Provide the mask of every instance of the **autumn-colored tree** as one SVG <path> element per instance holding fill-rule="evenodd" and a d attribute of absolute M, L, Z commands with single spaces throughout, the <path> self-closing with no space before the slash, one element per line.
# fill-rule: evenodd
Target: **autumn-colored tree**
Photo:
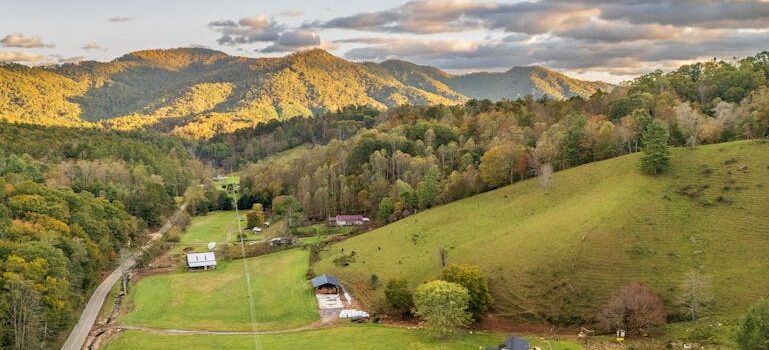
<path fill-rule="evenodd" d="M 480 318 L 484 312 L 488 310 L 492 303 L 492 299 L 489 288 L 487 277 L 485 273 L 477 266 L 462 264 L 451 264 L 442 271 L 441 278 L 446 281 L 460 284 L 468 290 L 470 296 L 468 309 L 476 320 Z"/>
<path fill-rule="evenodd" d="M 249 228 L 258 227 L 264 223 L 265 219 L 265 214 L 261 203 L 254 203 L 250 211 L 246 214 L 247 220 L 247 225 Z"/>
<path fill-rule="evenodd" d="M 522 179 L 525 173 L 526 160 L 525 148 L 521 145 L 509 143 L 506 143 L 493 147 L 484 153 L 479 169 L 480 173 L 480 177 L 489 187 L 498 187 L 504 185 L 513 183 L 516 179 Z"/>

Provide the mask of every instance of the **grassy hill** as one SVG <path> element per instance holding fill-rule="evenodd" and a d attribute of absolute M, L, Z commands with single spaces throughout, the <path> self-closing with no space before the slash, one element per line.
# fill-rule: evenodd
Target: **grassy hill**
<path fill-rule="evenodd" d="M 649 284 L 663 299 L 673 314 L 684 276 L 697 269 L 706 276 L 715 299 L 713 310 L 718 316 L 731 317 L 739 315 L 769 290 L 769 204 L 769 142 L 746 141 L 674 150 L 671 170 L 667 174 L 655 177 L 641 174 L 638 169 L 639 153 L 557 172 L 548 193 L 533 179 L 425 211 L 327 248 L 314 268 L 316 273 L 331 273 L 339 276 L 365 301 L 372 303 L 383 295 L 382 289 L 371 291 L 368 286 L 371 274 L 377 274 L 382 281 L 395 277 L 406 277 L 412 285 L 437 277 L 441 269 L 440 252 L 446 250 L 448 262 L 477 264 L 488 272 L 495 301 L 495 313 L 511 318 L 572 322 L 590 319 L 611 294 L 627 283 L 637 281 Z"/>
<path fill-rule="evenodd" d="M 90 122 L 116 129 L 130 129 L 151 125 L 161 125 L 160 129 L 171 129 L 175 134 L 192 138 L 209 137 L 219 131 L 228 132 L 270 119 L 312 115 L 323 111 L 336 110 L 349 105 L 368 105 L 382 109 L 406 104 L 423 105 L 462 103 L 469 98 L 517 98 L 529 94 L 540 96 L 544 94 L 559 98 L 578 95 L 587 96 L 606 85 L 575 80 L 540 67 L 536 68 L 537 74 L 519 75 L 488 73 L 482 77 L 496 77 L 493 85 L 474 76 L 452 76 L 436 68 L 416 65 L 401 61 L 359 64 L 336 57 L 323 50 L 310 50 L 278 58 L 251 58 L 230 56 L 222 52 L 205 49 L 181 48 L 166 50 L 147 50 L 130 53 L 110 62 L 86 62 L 56 66 L 32 68 L 20 65 L 0 65 L 0 117 L 12 121 L 61 125 L 82 125 Z"/>

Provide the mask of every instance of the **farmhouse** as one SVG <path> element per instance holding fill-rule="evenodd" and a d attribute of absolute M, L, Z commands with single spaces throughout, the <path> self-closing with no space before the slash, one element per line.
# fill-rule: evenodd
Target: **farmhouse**
<path fill-rule="evenodd" d="M 339 226 L 359 226 L 364 224 L 370 221 L 369 219 L 361 215 L 338 215 L 329 219 L 329 224 Z"/>
<path fill-rule="evenodd" d="M 214 252 L 207 252 L 205 253 L 191 253 L 186 255 L 187 261 L 188 270 L 195 269 L 201 269 L 206 270 L 215 268 L 217 264 Z"/>

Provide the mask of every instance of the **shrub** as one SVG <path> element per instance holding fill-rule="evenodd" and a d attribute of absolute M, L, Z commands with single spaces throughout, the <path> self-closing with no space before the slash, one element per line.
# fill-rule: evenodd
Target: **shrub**
<path fill-rule="evenodd" d="M 445 337 L 454 333 L 460 328 L 468 325 L 471 320 L 471 314 L 468 310 L 470 297 L 467 289 L 459 284 L 440 280 L 428 282 L 418 286 L 414 294 L 414 310 L 416 315 L 422 318 L 428 331 L 435 336 L 441 338 Z"/>
<path fill-rule="evenodd" d="M 468 290 L 470 298 L 469 303 L 469 310 L 475 319 L 478 319 L 490 306 L 492 302 L 492 298 L 489 289 L 487 277 L 479 267 L 475 266 L 462 264 L 462 265 L 451 264 L 443 270 L 442 275 L 443 280 L 460 284 Z"/>
<path fill-rule="evenodd" d="M 385 294 L 386 300 L 389 306 L 403 317 L 406 317 L 410 316 L 413 305 L 413 299 L 412 294 L 408 287 L 408 282 L 404 279 L 392 279 L 387 282 L 385 289 Z"/>
<path fill-rule="evenodd" d="M 746 350 L 769 350 L 769 301 L 765 300 L 761 300 L 750 309 L 738 331 L 736 340 L 741 349 Z"/>

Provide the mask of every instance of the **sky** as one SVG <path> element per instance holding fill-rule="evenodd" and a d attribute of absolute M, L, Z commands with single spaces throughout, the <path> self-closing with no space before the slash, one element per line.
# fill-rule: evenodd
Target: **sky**
<path fill-rule="evenodd" d="M 393 0 L 285 0 L 275 1 L 253 0 L 67 0 L 0 0 L 0 61 L 37 65 L 77 62 L 83 60 L 109 61 L 135 50 L 160 48 L 205 47 L 235 55 L 253 57 L 282 56 L 298 50 L 321 48 L 346 59 L 357 61 L 379 61 L 394 58 L 437 67 L 453 73 L 480 71 L 501 71 L 520 65 L 541 65 L 579 78 L 619 82 L 657 69 L 670 70 L 683 64 L 715 58 L 728 60 L 769 50 L 769 0 L 615 0 L 554 0 L 510 1 L 434 0 L 397 1 Z"/>

